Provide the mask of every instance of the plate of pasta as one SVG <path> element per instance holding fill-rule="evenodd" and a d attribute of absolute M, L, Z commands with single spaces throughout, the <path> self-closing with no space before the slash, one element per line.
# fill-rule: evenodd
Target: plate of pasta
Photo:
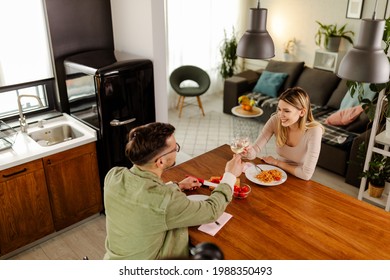
<path fill-rule="evenodd" d="M 287 178 L 287 176 L 286 172 L 279 168 L 271 165 L 262 164 L 258 164 L 258 166 L 264 171 L 260 171 L 254 166 L 253 165 L 246 169 L 245 174 L 246 178 L 250 180 L 252 182 L 261 185 L 268 186 L 272 186 L 281 184 L 285 182 Z"/>

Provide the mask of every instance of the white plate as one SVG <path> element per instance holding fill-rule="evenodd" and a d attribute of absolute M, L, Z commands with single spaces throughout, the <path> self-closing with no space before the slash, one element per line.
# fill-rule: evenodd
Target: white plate
<path fill-rule="evenodd" d="M 186 197 L 190 200 L 197 201 L 202 201 L 207 199 L 208 198 L 210 197 L 206 195 L 189 195 Z"/>
<path fill-rule="evenodd" d="M 250 180 L 252 182 L 260 185 L 269 186 L 273 186 L 278 185 L 284 183 L 287 179 L 287 174 L 281 169 L 272 165 L 258 164 L 259 167 L 264 170 L 269 170 L 274 169 L 278 170 L 282 173 L 282 177 L 281 180 L 268 183 L 264 182 L 261 181 L 256 178 L 256 175 L 258 175 L 260 171 L 257 170 L 255 166 L 251 165 L 250 167 L 245 170 L 245 174 L 246 178 Z"/>
<path fill-rule="evenodd" d="M 263 114 L 263 110 L 255 106 L 252 107 L 252 111 L 246 111 L 241 108 L 241 106 L 236 106 L 231 109 L 231 111 L 232 113 L 237 116 L 247 118 L 252 118 L 260 116 Z"/>

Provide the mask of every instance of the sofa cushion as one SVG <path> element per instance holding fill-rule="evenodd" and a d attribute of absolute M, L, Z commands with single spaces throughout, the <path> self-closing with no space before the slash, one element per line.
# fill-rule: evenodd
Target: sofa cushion
<path fill-rule="evenodd" d="M 365 112 L 364 112 L 360 114 L 357 119 L 350 124 L 345 127 L 345 130 L 356 133 L 362 133 L 368 130 L 369 128 L 370 120 Z"/>
<path fill-rule="evenodd" d="M 358 118 L 359 116 L 363 111 L 363 109 L 361 105 L 359 105 L 354 107 L 342 110 L 340 110 L 330 115 L 325 121 L 326 124 L 334 125 L 339 126 L 345 126 L 351 124 L 354 120 Z"/>
<path fill-rule="evenodd" d="M 306 67 L 305 68 L 302 73 L 299 77 L 296 86 L 303 88 L 308 94 L 312 103 L 316 105 L 324 106 L 328 101 L 334 90 L 337 86 L 339 84 L 340 78 L 333 73 L 328 71 Z"/>
<path fill-rule="evenodd" d="M 245 79 L 249 82 L 247 83 L 253 83 L 257 81 L 259 77 L 260 73 L 256 71 L 252 70 L 248 70 L 238 73 L 231 77 L 237 77 L 237 76 Z"/>
<path fill-rule="evenodd" d="M 266 70 L 272 72 L 280 73 L 284 73 L 288 74 L 288 76 L 278 92 L 282 92 L 288 88 L 293 87 L 297 79 L 302 72 L 304 67 L 304 62 L 289 62 L 273 60 L 270 60 L 265 69 Z"/>
<path fill-rule="evenodd" d="M 278 96 L 278 92 L 280 88 L 286 79 L 288 75 L 289 74 L 283 73 L 279 73 L 271 72 L 264 70 L 261 75 L 258 81 L 253 90 L 253 92 L 260 93 L 262 93 L 271 97 L 276 97 Z"/>
<path fill-rule="evenodd" d="M 340 105 L 340 110 L 341 110 L 357 106 L 360 103 L 358 97 L 359 95 L 356 91 L 352 97 L 349 89 L 348 91 L 345 95 Z M 364 85 L 363 83 L 363 91 L 364 89 L 363 99 L 367 99 L 372 100 L 374 97 L 376 93 L 370 90 L 369 88 L 369 84 L 365 83 Z"/>
<path fill-rule="evenodd" d="M 340 107 L 341 102 L 343 99 L 348 90 L 347 81 L 343 79 L 343 80 L 340 81 L 337 87 L 333 92 L 329 100 L 326 105 L 327 107 L 338 110 Z"/>
<path fill-rule="evenodd" d="M 335 112 L 336 111 L 331 111 L 333 112 L 328 112 L 327 114 L 323 115 L 316 119 L 324 126 L 325 130 L 325 131 L 322 137 L 322 143 L 330 145 L 348 149 L 350 146 L 353 140 L 358 134 L 354 132 L 346 130 L 344 126 L 337 126 L 326 124 L 325 121 L 329 116 Z"/>

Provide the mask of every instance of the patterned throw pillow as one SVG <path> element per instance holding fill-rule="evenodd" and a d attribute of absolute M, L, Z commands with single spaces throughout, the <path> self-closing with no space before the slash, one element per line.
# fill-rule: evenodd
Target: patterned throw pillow
<path fill-rule="evenodd" d="M 253 92 L 261 93 L 267 95 L 271 97 L 276 97 L 278 96 L 278 92 L 285 80 L 288 76 L 288 74 L 284 73 L 279 73 L 271 72 L 264 70 L 262 73 L 253 90 Z"/>

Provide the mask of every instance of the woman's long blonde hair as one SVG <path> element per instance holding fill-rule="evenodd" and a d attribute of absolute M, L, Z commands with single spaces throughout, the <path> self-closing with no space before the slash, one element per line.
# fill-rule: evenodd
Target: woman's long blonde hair
<path fill-rule="evenodd" d="M 320 123 L 315 120 L 312 113 L 310 100 L 309 96 L 302 88 L 298 87 L 292 87 L 294 88 L 289 88 L 282 93 L 278 99 L 283 101 L 296 108 L 299 110 L 305 109 L 305 114 L 299 118 L 298 123 L 298 129 L 304 130 L 312 128 L 317 126 L 321 126 L 324 131 L 324 129 Z M 276 142 L 279 147 L 283 146 L 287 141 L 287 127 L 282 126 L 280 121 L 278 121 L 277 130 L 278 132 L 276 136 Z"/>

